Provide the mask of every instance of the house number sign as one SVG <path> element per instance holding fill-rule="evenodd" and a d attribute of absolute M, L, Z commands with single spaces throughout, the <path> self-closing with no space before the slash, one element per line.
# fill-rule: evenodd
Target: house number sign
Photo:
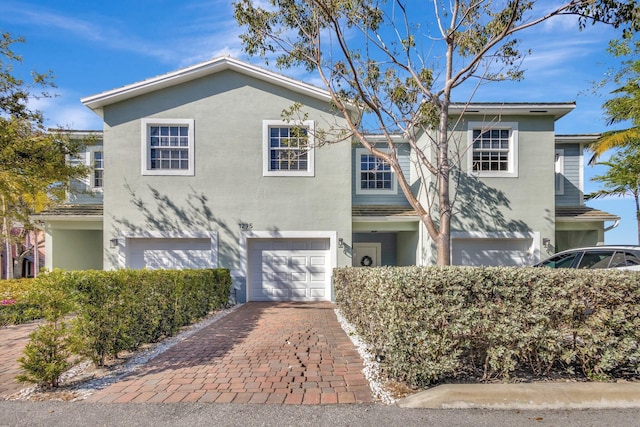
<path fill-rule="evenodd" d="M 247 223 L 241 222 L 237 225 L 239 225 L 240 230 L 245 231 L 249 231 L 253 229 L 253 224 L 251 223 Z"/>

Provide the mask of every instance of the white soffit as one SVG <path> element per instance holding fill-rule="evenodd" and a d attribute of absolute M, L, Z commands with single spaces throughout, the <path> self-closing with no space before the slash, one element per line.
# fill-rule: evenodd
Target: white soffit
<path fill-rule="evenodd" d="M 490 102 L 488 103 L 451 103 L 449 110 L 451 114 L 480 115 L 489 115 L 493 116 L 512 115 L 542 116 L 549 115 L 553 116 L 556 121 L 572 111 L 576 106 L 576 102 L 528 103 Z"/>

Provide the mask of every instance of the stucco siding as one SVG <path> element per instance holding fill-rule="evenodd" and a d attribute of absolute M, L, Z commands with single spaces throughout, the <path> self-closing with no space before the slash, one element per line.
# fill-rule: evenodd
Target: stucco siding
<path fill-rule="evenodd" d="M 460 182 L 455 194 L 456 198 L 452 223 L 452 230 L 466 232 L 539 232 L 542 238 L 555 239 L 555 214 L 554 167 L 553 160 L 555 155 L 554 138 L 554 122 L 552 117 L 505 116 L 499 118 L 502 123 L 517 123 L 518 133 L 517 176 L 487 177 L 478 176 L 470 171 L 471 167 L 466 156 L 462 156 Z M 483 122 L 490 123 L 498 118 L 477 116 L 469 116 L 459 123 L 459 127 L 451 134 L 452 140 L 460 142 L 461 151 L 465 151 L 464 141 L 468 141 L 468 122 Z"/>
<path fill-rule="evenodd" d="M 218 232 L 218 258 L 220 266 L 236 270 L 241 268 L 240 242 L 242 227 L 255 231 L 271 231 L 276 237 L 279 231 L 329 230 L 337 232 L 339 236 L 351 236 L 351 187 L 350 183 L 351 147 L 349 143 L 331 144 L 315 149 L 315 169 L 313 177 L 263 177 L 263 120 L 279 120 L 283 110 L 298 102 L 304 105 L 303 110 L 314 123 L 316 130 L 344 124 L 326 104 L 232 71 L 223 71 L 212 75 L 104 108 L 105 126 L 105 158 L 118 157 L 118 162 L 109 162 L 109 174 L 105 184 L 105 224 L 105 248 L 109 239 L 122 233 L 154 230 L 163 231 L 190 231 L 213 230 Z M 194 176 L 141 176 L 141 120 L 148 117 L 174 119 L 194 119 L 195 163 Z M 109 256 L 105 255 L 105 268 L 116 268 Z M 339 254 L 338 265 L 348 265 L 349 259 Z"/>
<path fill-rule="evenodd" d="M 100 270 L 103 268 L 102 230 L 84 230 L 54 229 L 49 231 L 47 237 L 49 241 L 53 242 L 51 248 L 47 247 L 46 269 L 83 270 L 95 269 Z"/>

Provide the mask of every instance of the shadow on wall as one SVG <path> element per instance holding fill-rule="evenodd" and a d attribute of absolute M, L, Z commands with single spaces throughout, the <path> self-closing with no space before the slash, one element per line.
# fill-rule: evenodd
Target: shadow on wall
<path fill-rule="evenodd" d="M 160 232 L 178 236 L 182 233 L 212 231 L 217 232 L 218 245 L 217 250 L 218 266 L 235 270 L 239 270 L 240 255 L 239 244 L 241 231 L 238 224 L 243 222 L 238 218 L 235 231 L 229 224 L 216 216 L 210 207 L 211 203 L 207 194 L 197 192 L 191 186 L 188 192 L 181 194 L 179 198 L 170 196 L 151 186 L 146 186 L 145 195 L 150 194 L 153 198 L 141 197 L 140 192 L 133 189 L 128 183 L 124 185 L 129 194 L 130 201 L 138 211 L 137 218 L 142 214 L 142 220 L 133 222 L 130 218 L 111 215 L 114 222 L 114 237 L 124 234 L 143 234 L 151 232 Z M 232 299 L 243 301 L 245 290 L 244 284 L 234 280 L 234 288 L 232 292 Z M 120 265 L 119 253 L 117 249 L 106 250 L 111 265 Z M 178 262 L 183 261 L 183 265 L 189 265 L 184 252 L 178 251 L 170 252 L 170 256 Z"/>
<path fill-rule="evenodd" d="M 531 228 L 527 223 L 521 220 L 506 218 L 504 212 L 511 210 L 511 202 L 504 192 L 488 186 L 477 178 L 464 173 L 460 173 L 458 181 L 457 197 L 453 212 L 452 229 L 467 231 L 485 231 L 530 232 Z M 545 220 L 553 225 L 553 220 L 548 209 L 546 209 Z"/>

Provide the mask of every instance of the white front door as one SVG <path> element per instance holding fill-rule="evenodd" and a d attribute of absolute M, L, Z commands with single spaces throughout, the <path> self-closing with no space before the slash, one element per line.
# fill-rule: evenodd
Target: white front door
<path fill-rule="evenodd" d="M 360 243 L 354 242 L 353 245 L 354 254 L 352 260 L 352 264 L 354 267 L 369 266 L 373 267 L 380 266 L 381 247 L 381 243 Z"/>

